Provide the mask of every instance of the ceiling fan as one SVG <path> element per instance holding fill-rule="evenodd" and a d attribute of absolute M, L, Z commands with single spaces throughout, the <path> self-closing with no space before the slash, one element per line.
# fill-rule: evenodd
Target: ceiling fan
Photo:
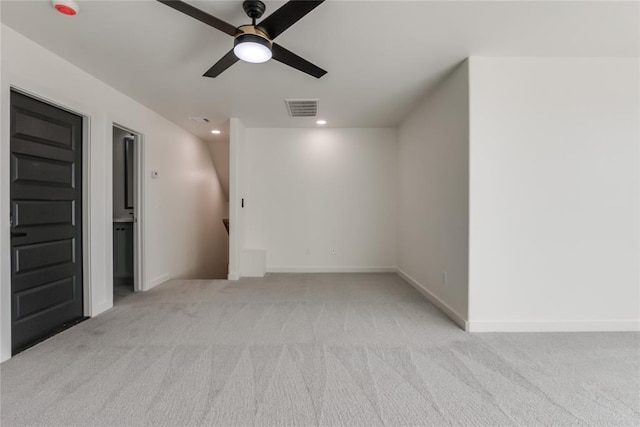
<path fill-rule="evenodd" d="M 215 78 L 240 59 L 248 62 L 257 63 L 265 62 L 272 58 L 280 62 L 317 78 L 322 77 L 327 72 L 276 43 L 272 41 L 295 23 L 321 4 L 325 0 L 291 0 L 285 4 L 258 24 L 255 22 L 265 13 L 265 4 L 259 0 L 244 0 L 243 5 L 244 10 L 253 23 L 236 27 L 182 1 L 178 0 L 158 0 L 159 2 L 202 22 L 227 34 L 234 37 L 234 47 L 206 72 L 203 76 Z"/>

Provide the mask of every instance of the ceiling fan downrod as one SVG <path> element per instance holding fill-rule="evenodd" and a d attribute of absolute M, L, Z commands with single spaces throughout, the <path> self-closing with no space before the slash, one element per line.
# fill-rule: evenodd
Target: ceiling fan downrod
<path fill-rule="evenodd" d="M 252 25 L 256 26 L 256 20 L 261 18 L 264 13 L 266 9 L 265 5 L 262 1 L 258 0 L 245 0 L 243 3 L 243 8 L 248 17 L 252 20 Z"/>

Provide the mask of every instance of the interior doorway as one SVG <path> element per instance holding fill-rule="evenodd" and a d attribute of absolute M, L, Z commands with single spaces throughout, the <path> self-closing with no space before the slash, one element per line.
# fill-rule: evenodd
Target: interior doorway
<path fill-rule="evenodd" d="M 140 175 L 141 137 L 139 133 L 114 124 L 113 128 L 112 151 L 112 193 L 113 227 L 113 295 L 114 306 L 128 296 L 141 289 L 140 246 L 140 184 Z"/>
<path fill-rule="evenodd" d="M 220 216 L 211 219 L 215 222 L 215 227 L 225 231 L 223 235 L 216 235 L 216 238 L 224 239 L 226 246 L 225 254 L 227 257 L 227 264 L 224 272 L 217 267 L 216 272 L 211 278 L 222 279 L 227 279 L 229 275 L 229 264 L 230 230 L 234 227 L 230 220 L 230 204 L 229 200 L 230 192 L 230 164 L 231 160 L 230 143 L 230 122 L 226 121 L 225 123 L 221 124 L 220 128 L 212 131 L 212 135 L 207 142 L 211 157 L 223 196 L 223 210 Z"/>

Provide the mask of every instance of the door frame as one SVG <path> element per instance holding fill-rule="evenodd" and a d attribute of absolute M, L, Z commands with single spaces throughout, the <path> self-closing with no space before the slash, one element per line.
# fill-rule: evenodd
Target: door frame
<path fill-rule="evenodd" d="M 138 292 L 146 290 L 144 284 L 145 274 L 143 253 L 144 253 L 143 237 L 144 233 L 144 197 L 143 182 L 144 172 L 143 168 L 144 162 L 144 135 L 127 126 L 122 125 L 117 121 L 108 120 L 111 124 L 110 130 L 111 136 L 111 149 L 113 145 L 113 128 L 115 127 L 135 135 L 135 140 L 134 151 L 135 155 L 134 188 L 135 210 L 133 228 L 134 226 L 134 291 Z M 110 197 L 110 216 L 113 221 L 113 159 L 112 150 L 109 150 L 110 156 L 108 172 L 109 176 L 110 189 L 108 193 Z M 111 294 L 113 294 L 113 260 L 111 260 L 111 266 L 109 271 L 111 287 Z M 113 234 L 111 233 L 109 238 L 111 241 L 111 253 L 113 253 Z"/>
<path fill-rule="evenodd" d="M 82 162 L 81 169 L 82 191 L 82 247 L 83 259 L 82 263 L 83 311 L 84 316 L 92 316 L 91 260 L 90 241 L 91 218 L 90 212 L 90 184 L 89 164 L 91 157 L 91 146 L 90 142 L 91 124 L 90 116 L 66 105 L 24 88 L 16 84 L 10 83 L 2 88 L 2 110 L 6 111 L 2 116 L 3 132 L 0 137 L 4 140 L 0 152 L 3 174 L 0 178 L 4 196 L 0 202 L 3 211 L 0 219 L 3 223 L 1 235 L 8 237 L 9 233 L 9 210 L 11 195 L 10 188 L 10 130 L 11 92 L 16 92 L 57 108 L 82 117 Z M 11 356 L 11 347 L 12 343 L 11 324 L 12 315 L 11 304 L 11 275 L 10 271 L 11 243 L 9 238 L 2 238 L 3 243 L 0 252 L 2 268 L 1 282 L 8 282 L 10 286 L 2 286 L 1 311 L 3 312 L 1 321 L 3 326 L 0 332 L 2 352 L 0 360 L 4 360 Z"/>

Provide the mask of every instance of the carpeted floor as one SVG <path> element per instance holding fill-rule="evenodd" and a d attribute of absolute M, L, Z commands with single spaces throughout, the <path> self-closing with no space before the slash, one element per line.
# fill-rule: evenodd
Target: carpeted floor
<path fill-rule="evenodd" d="M 114 305 L 119 305 L 121 301 L 129 296 L 134 293 L 134 288 L 133 279 L 114 279 L 113 292 L 113 297 Z"/>
<path fill-rule="evenodd" d="M 48 426 L 137 425 L 160 426 L 231 425 L 296 426 L 427 426 L 462 425 L 467 426 L 554 425 L 631 426 L 640 424 L 640 334 L 628 333 L 509 334 L 470 334 L 463 332 L 401 279 L 391 274 L 321 274 L 313 275 L 271 275 L 266 278 L 237 281 L 171 281 L 149 292 L 126 296 L 113 310 L 88 320 L 0 365 L 2 426 L 39 425 Z"/>

